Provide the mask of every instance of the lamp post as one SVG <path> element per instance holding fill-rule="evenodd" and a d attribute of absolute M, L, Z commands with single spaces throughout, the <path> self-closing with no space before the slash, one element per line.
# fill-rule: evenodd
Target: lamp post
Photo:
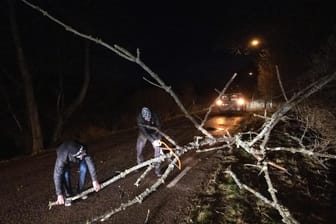
<path fill-rule="evenodd" d="M 274 72 L 275 66 L 271 57 L 270 51 L 260 39 L 255 38 L 251 40 L 250 40 L 249 44 L 250 48 L 254 48 L 258 49 L 257 56 L 256 65 L 257 63 L 258 71 L 257 86 L 258 92 L 264 99 L 264 107 L 267 108 L 267 106 L 268 102 L 271 108 L 272 106 L 272 100 L 274 93 L 274 84 L 275 70 Z"/>

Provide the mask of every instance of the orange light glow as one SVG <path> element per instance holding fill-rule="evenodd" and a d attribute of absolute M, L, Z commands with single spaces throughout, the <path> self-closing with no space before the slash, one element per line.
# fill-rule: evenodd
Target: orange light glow
<path fill-rule="evenodd" d="M 261 42 L 257 39 L 254 39 L 250 42 L 251 46 L 255 47 L 259 45 L 260 43 Z"/>
<path fill-rule="evenodd" d="M 239 98 L 237 102 L 238 105 L 244 105 L 245 104 L 245 100 L 243 98 Z"/>
<path fill-rule="evenodd" d="M 219 106 L 221 106 L 223 103 L 223 101 L 219 99 L 216 101 L 216 105 Z"/>

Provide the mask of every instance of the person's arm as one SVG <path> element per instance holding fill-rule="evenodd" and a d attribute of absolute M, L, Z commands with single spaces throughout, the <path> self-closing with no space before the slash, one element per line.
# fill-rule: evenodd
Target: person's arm
<path fill-rule="evenodd" d="M 65 164 L 61 158 L 59 156 L 56 160 L 55 165 L 53 178 L 54 180 L 55 189 L 57 197 L 57 203 L 60 204 L 64 204 L 64 197 L 62 191 L 62 175 L 64 171 L 64 168 Z"/>
<path fill-rule="evenodd" d="M 152 113 L 152 118 L 154 123 L 154 127 L 155 127 L 160 130 L 161 126 L 158 116 L 154 113 Z M 153 130 L 153 131 L 150 135 L 151 139 L 154 139 L 150 142 L 152 142 L 156 140 L 161 140 L 161 135 L 157 130 Z"/>
<path fill-rule="evenodd" d="M 148 131 L 149 130 L 145 127 L 143 126 L 146 125 L 142 117 L 141 118 L 141 113 L 137 118 L 137 124 L 140 132 L 151 142 L 153 142 L 155 140 Z"/>
<path fill-rule="evenodd" d="M 101 187 L 97 179 L 97 176 L 95 166 L 91 156 L 88 155 L 84 157 L 85 160 L 87 164 L 91 178 L 93 187 L 94 187 L 95 191 L 99 191 Z"/>

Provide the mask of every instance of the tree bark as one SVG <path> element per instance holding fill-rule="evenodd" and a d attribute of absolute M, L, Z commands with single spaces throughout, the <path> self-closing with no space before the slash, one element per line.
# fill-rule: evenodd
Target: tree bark
<path fill-rule="evenodd" d="M 64 125 L 66 121 L 73 113 L 82 103 L 86 96 L 88 88 L 90 81 L 90 42 L 86 40 L 85 45 L 85 52 L 84 73 L 84 80 L 79 93 L 74 101 L 64 110 L 61 108 L 59 108 L 58 118 L 56 124 L 53 134 L 52 141 L 53 143 L 57 142 L 60 137 Z"/>
<path fill-rule="evenodd" d="M 40 123 L 38 110 L 34 94 L 33 85 L 30 72 L 29 73 L 24 55 L 19 33 L 16 19 L 15 10 L 15 1 L 11 0 L 7 0 L 9 7 L 9 16 L 12 34 L 16 51 L 19 68 L 23 81 L 26 100 L 26 104 L 28 121 L 28 125 L 30 129 L 29 132 L 31 139 L 31 145 L 27 146 L 32 148 L 28 151 L 30 151 L 32 155 L 38 154 L 42 151 L 43 147 L 43 138 Z"/>

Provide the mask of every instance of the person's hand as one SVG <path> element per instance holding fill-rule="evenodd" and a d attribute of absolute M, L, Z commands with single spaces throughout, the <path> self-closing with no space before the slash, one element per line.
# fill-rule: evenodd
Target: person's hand
<path fill-rule="evenodd" d="M 64 196 L 62 195 L 58 195 L 57 198 L 56 204 L 61 205 L 65 203 L 64 198 Z"/>
<path fill-rule="evenodd" d="M 161 146 L 161 141 L 160 140 L 156 140 L 152 142 L 153 146 L 157 147 Z"/>
<path fill-rule="evenodd" d="M 98 181 L 94 181 L 92 182 L 94 190 L 97 192 L 101 189 L 101 187 Z"/>

